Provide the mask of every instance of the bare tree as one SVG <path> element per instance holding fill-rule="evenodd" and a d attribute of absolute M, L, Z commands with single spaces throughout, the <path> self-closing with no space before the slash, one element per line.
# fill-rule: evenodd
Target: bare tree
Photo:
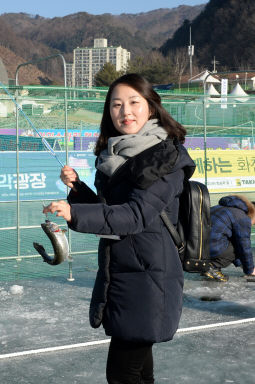
<path fill-rule="evenodd" d="M 180 86 L 183 74 L 186 70 L 188 66 L 189 60 L 186 48 L 179 48 L 174 51 L 170 52 L 170 58 L 173 64 L 174 74 L 179 87 L 180 90 Z"/>
<path fill-rule="evenodd" d="M 252 69 L 251 64 L 250 66 L 249 62 L 242 57 L 238 57 L 236 54 L 234 57 L 234 65 L 235 69 L 240 70 L 240 71 L 243 70 L 248 70 Z"/>

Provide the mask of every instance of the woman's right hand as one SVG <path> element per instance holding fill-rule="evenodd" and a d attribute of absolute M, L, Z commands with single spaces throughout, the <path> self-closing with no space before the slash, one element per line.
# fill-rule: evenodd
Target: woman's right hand
<path fill-rule="evenodd" d="M 60 177 L 63 183 L 74 190 L 75 192 L 76 190 L 73 183 L 77 182 L 80 183 L 80 181 L 79 177 L 77 173 L 74 169 L 69 166 L 65 165 L 61 170 L 61 172 Z"/>

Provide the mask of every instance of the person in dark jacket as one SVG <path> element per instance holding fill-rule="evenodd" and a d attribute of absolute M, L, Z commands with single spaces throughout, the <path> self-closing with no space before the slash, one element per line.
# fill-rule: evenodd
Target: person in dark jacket
<path fill-rule="evenodd" d="M 203 275 L 213 280 L 227 282 L 229 277 L 222 273 L 221 268 L 225 268 L 232 263 L 236 266 L 242 266 L 243 270 L 246 275 L 255 275 L 253 256 L 251 246 L 251 226 L 255 224 L 255 207 L 253 203 L 248 200 L 244 195 L 232 195 L 221 198 L 218 205 L 211 207 L 211 224 L 210 247 L 211 268 Z"/>
<path fill-rule="evenodd" d="M 184 176 L 190 179 L 196 167 L 183 145 L 186 130 L 170 116 L 162 106 L 159 96 L 144 78 L 136 74 L 127 74 L 114 81 L 107 94 L 100 129 L 100 134 L 95 149 L 97 170 L 95 180 L 97 195 L 84 183 L 80 181 L 78 175 L 72 168 L 65 166 L 61 172 L 61 180 L 71 188 L 67 201 L 54 202 L 44 209 L 44 213 L 51 212 L 66 219 L 70 228 L 78 232 L 93 233 L 101 236 L 98 251 L 98 259 L 99 267 L 92 295 L 90 307 L 90 325 L 97 329 L 102 323 L 106 334 L 111 337 L 106 370 L 107 381 L 112 384 L 147 383 L 154 383 L 152 348 L 153 344 L 171 340 L 177 330 L 182 308 L 183 271 L 177 250 L 169 233 L 160 217 L 163 208 L 168 214 L 173 223 L 177 223 L 179 203 L 179 196 L 182 191 Z"/>

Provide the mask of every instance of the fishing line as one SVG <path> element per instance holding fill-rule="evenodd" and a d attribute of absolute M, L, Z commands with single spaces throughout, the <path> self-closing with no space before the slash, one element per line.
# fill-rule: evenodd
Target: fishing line
<path fill-rule="evenodd" d="M 12 101 L 16 106 L 19 112 L 21 112 L 24 117 L 29 124 L 35 131 L 41 139 L 43 144 L 53 157 L 58 161 L 62 168 L 64 165 L 58 157 L 56 153 L 44 137 L 43 137 L 35 126 L 30 119 L 23 110 L 22 108 L 16 101 L 12 95 L 4 85 L 0 82 L 0 85 L 2 88 L 10 98 Z"/>

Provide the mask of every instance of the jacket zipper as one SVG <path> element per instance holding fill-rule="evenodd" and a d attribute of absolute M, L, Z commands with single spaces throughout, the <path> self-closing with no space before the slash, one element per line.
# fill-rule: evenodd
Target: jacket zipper
<path fill-rule="evenodd" d="M 203 198 L 201 188 L 198 186 L 200 193 L 200 245 L 199 256 L 199 260 L 203 259 L 202 258 L 202 251 L 203 237 L 203 233 L 202 216 L 202 208 Z"/>

